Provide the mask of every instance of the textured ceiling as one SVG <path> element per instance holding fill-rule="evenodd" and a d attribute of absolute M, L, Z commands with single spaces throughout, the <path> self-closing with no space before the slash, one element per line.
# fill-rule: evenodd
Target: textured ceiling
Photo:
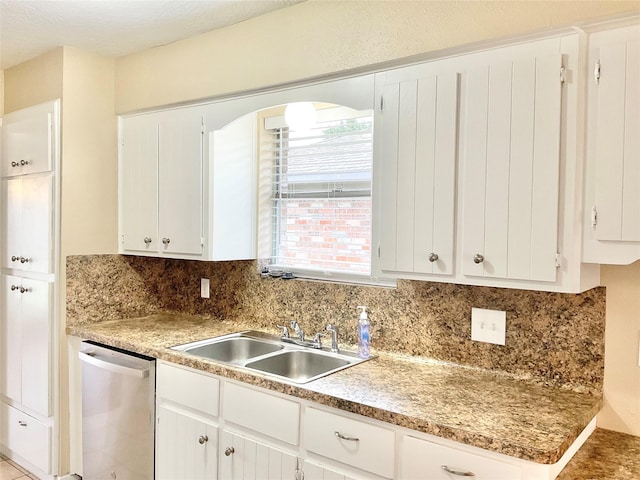
<path fill-rule="evenodd" d="M 6 69 L 61 45 L 76 47 L 88 51 L 116 57 L 183 39 L 191 36 L 237 23 L 305 0 L 0 0 L 0 69 Z"/>

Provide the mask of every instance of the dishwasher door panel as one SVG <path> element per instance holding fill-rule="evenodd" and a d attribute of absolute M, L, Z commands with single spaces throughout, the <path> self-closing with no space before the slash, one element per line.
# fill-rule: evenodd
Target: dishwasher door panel
<path fill-rule="evenodd" d="M 140 358 L 91 344 L 85 343 L 79 355 L 82 362 L 83 460 L 83 480 L 153 480 L 154 470 L 154 417 L 155 361 Z"/>

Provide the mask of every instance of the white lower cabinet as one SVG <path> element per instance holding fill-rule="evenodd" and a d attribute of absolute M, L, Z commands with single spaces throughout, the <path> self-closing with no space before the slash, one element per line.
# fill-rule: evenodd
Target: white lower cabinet
<path fill-rule="evenodd" d="M 308 451 L 362 470 L 367 471 L 386 478 L 393 478 L 394 474 L 395 433 L 393 429 L 388 429 L 372 424 L 314 408 L 306 408 L 304 416 L 304 424 L 303 445 Z"/>
<path fill-rule="evenodd" d="M 4 403 L 0 403 L 0 425 L 2 425 L 0 440 L 2 444 L 10 446 L 12 452 L 36 467 L 42 472 L 47 473 L 51 472 L 51 428 L 35 418 L 20 411 Z"/>
<path fill-rule="evenodd" d="M 318 464 L 309 461 L 305 461 L 303 469 L 304 476 L 304 480 L 354 480 L 354 477 L 349 476 L 335 471 Z"/>
<path fill-rule="evenodd" d="M 298 466 L 298 459 L 296 455 L 278 449 L 250 438 L 222 429 L 220 437 L 220 462 L 219 479 L 224 480 L 287 480 L 297 478 Z"/>
<path fill-rule="evenodd" d="M 365 480 L 450 480 L 465 476 L 479 480 L 552 480 L 595 428 L 595 421 L 591 423 L 557 464 L 546 465 L 515 458 L 437 437 L 344 411 L 192 369 L 159 361 L 157 367 L 156 478 L 160 480 L 198 480 L 202 479 L 241 480 Z"/>
<path fill-rule="evenodd" d="M 523 476 L 518 467 L 469 453 L 436 444 L 406 435 L 403 439 L 400 454 L 399 478 L 410 480 L 426 479 L 433 480 L 449 480 L 460 477 L 469 477 L 475 480 L 520 480 Z"/>
<path fill-rule="evenodd" d="M 206 418 L 191 414 L 169 405 L 160 404 L 157 409 L 156 438 L 156 473 L 155 478 L 159 480 L 181 480 L 185 479 L 202 480 L 216 478 L 217 470 L 217 455 L 218 427 Z"/>

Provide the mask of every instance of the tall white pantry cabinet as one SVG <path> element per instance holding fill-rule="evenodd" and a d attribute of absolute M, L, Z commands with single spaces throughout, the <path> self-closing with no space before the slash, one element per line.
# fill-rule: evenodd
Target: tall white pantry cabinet
<path fill-rule="evenodd" d="M 59 163 L 59 101 L 53 101 L 7 114 L 2 118 L 0 249 L 1 253 L 0 310 L 0 451 L 42 477 L 48 477 L 52 471 L 53 421 L 54 402 L 53 395 L 54 295 L 57 270 L 56 209 L 56 167 Z"/>

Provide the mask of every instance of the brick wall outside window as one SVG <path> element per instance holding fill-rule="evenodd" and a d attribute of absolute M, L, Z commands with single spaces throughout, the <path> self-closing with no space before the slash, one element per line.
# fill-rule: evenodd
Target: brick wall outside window
<path fill-rule="evenodd" d="M 277 255 L 278 259 L 277 263 L 284 267 L 288 265 L 316 269 L 347 269 L 355 273 L 370 273 L 371 236 L 371 198 L 299 199 L 281 200 L 281 218 L 286 219 L 280 226 L 280 249 Z"/>

